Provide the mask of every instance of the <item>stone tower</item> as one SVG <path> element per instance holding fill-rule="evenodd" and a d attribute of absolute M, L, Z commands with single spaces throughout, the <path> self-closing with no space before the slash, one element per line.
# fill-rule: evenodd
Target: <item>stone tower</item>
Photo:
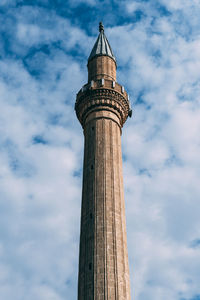
<path fill-rule="evenodd" d="M 83 183 L 82 198 L 81 224 L 80 243 L 78 290 L 78 300 L 130 300 L 130 288 L 126 233 L 125 210 L 123 188 L 122 163 L 121 142 L 121 129 L 128 116 L 132 116 L 127 93 L 124 88 L 116 82 L 116 60 L 108 41 L 104 33 L 103 23 L 99 23 L 99 29 L 100 33 L 89 57 L 88 62 L 88 83 L 84 85 L 78 93 L 75 106 L 77 116 L 83 128 L 85 140 L 84 151 Z"/>

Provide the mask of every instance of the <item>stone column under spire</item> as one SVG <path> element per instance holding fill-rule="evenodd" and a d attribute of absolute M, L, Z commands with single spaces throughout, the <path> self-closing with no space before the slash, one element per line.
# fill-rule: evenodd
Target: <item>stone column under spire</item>
<path fill-rule="evenodd" d="M 88 60 L 88 83 L 84 85 L 77 95 L 75 109 L 79 120 L 83 128 L 85 140 L 84 151 L 83 182 L 81 220 L 80 247 L 79 262 L 78 296 L 78 300 L 130 300 L 130 292 L 128 258 L 127 250 L 126 231 L 122 167 L 121 138 L 121 129 L 130 112 L 128 96 L 123 87 L 116 82 L 116 60 L 104 32 L 102 22 L 99 27 L 100 31 L 99 35 Z"/>

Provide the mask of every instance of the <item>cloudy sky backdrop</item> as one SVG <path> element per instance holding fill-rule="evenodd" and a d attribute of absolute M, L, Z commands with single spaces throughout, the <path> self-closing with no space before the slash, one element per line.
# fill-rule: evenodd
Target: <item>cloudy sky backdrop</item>
<path fill-rule="evenodd" d="M 200 129 L 200 0 L 140 0 L 136 1 L 76 0 L 0 0 L 0 300 L 75 300 L 77 295 L 78 252 L 82 174 L 83 146 L 82 130 L 75 116 L 74 107 L 76 93 L 87 80 L 87 59 L 98 34 L 98 23 L 103 20 L 106 33 L 118 62 L 118 81 L 128 90 L 133 108 L 133 117 L 127 121 L 123 129 L 123 161 L 128 241 L 132 294 L 133 300 L 200 300 Z"/>

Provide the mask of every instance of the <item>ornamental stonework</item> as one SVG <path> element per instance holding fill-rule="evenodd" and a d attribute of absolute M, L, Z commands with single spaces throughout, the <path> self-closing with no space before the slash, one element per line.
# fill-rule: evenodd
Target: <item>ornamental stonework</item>
<path fill-rule="evenodd" d="M 101 22 L 99 27 L 100 33 L 89 57 L 88 64 L 88 83 L 84 85 L 78 93 L 76 99 L 75 110 L 84 132 L 84 154 L 81 221 L 79 256 L 78 293 L 78 300 L 131 300 L 130 289 L 128 258 L 126 234 L 125 205 L 123 187 L 122 161 L 121 142 L 122 128 L 129 115 L 131 117 L 131 110 L 128 95 L 123 86 L 116 82 L 116 60 L 108 41 L 104 33 L 104 29 Z"/>
<path fill-rule="evenodd" d="M 95 81 L 92 81 L 84 86 L 82 88 L 77 95 L 75 106 L 76 113 L 79 120 L 84 128 L 84 123 L 87 116 L 91 111 L 103 109 L 110 110 L 118 116 L 120 120 L 121 128 L 125 122 L 127 117 L 131 115 L 131 111 L 128 98 L 128 94 L 124 89 L 124 87 L 113 81 L 106 79 L 100 79 Z"/>

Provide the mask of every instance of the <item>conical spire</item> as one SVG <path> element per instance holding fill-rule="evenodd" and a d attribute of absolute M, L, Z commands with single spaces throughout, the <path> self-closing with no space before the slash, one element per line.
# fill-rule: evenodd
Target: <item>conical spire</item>
<path fill-rule="evenodd" d="M 100 32 L 98 37 L 96 41 L 89 57 L 88 60 L 89 61 L 96 56 L 103 56 L 103 55 L 111 57 L 115 62 L 116 60 L 113 53 L 110 45 L 104 33 L 104 27 L 101 21 L 99 24 L 99 32 Z"/>

